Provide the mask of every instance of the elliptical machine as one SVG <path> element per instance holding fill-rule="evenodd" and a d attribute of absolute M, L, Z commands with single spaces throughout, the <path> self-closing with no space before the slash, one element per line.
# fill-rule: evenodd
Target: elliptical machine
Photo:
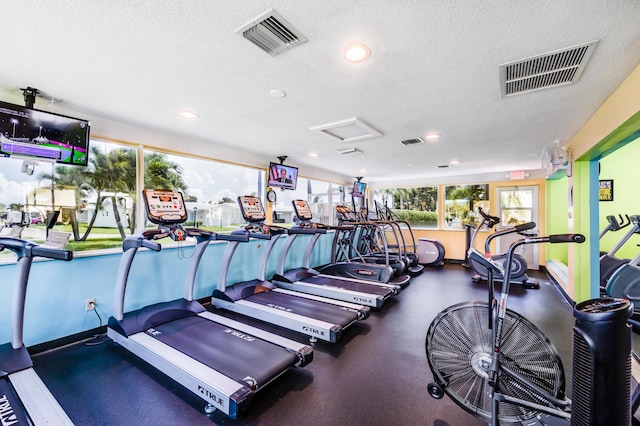
<path fill-rule="evenodd" d="M 600 284 L 601 288 L 606 288 L 608 282 L 616 270 L 626 263 L 629 263 L 630 259 L 618 258 L 615 255 L 630 238 L 635 234 L 640 234 L 640 215 L 631 215 L 630 220 L 632 226 L 622 239 L 619 241 L 613 249 L 600 257 Z"/>
<path fill-rule="evenodd" d="M 539 288 L 539 281 L 526 275 L 528 267 L 526 260 L 521 254 L 514 253 L 511 263 L 510 283 L 515 284 L 522 284 L 527 288 L 531 288 L 535 289 Z M 486 239 L 484 249 L 485 255 L 490 255 L 490 244 L 492 240 L 503 235 L 514 233 L 519 233 L 525 235 L 529 235 L 523 233 L 536 227 L 535 222 L 527 222 L 527 223 L 495 232 Z M 500 218 L 486 214 L 479 206 L 478 211 L 483 219 L 476 228 L 471 238 L 470 251 L 474 249 L 474 243 L 477 235 L 481 228 L 485 225 L 490 229 L 500 223 Z M 469 264 L 474 272 L 472 279 L 473 282 L 488 281 L 487 270 L 484 266 L 480 265 L 476 260 L 469 258 Z M 504 267 L 507 260 L 507 253 L 491 255 L 492 261 L 500 263 Z M 503 281 L 503 275 L 497 272 L 493 277 L 495 281 Z"/>

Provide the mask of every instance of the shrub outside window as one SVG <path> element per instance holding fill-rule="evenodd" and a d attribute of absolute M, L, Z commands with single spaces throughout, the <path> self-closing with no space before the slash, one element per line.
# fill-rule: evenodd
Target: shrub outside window
<path fill-rule="evenodd" d="M 488 212 L 489 202 L 489 193 L 487 184 L 476 184 L 474 185 L 465 185 L 445 186 L 445 199 L 444 208 L 445 219 L 444 228 L 449 229 L 464 229 L 465 225 L 475 226 L 478 220 L 477 208 L 481 207 Z"/>
<path fill-rule="evenodd" d="M 379 210 L 387 208 L 390 209 L 394 216 L 401 220 L 408 222 L 413 228 L 434 229 L 438 228 L 438 186 L 431 186 L 429 187 L 378 189 L 373 191 L 373 196 L 374 206 L 369 207 L 370 210 L 375 209 Z M 379 215 L 379 211 L 375 212 Z"/>

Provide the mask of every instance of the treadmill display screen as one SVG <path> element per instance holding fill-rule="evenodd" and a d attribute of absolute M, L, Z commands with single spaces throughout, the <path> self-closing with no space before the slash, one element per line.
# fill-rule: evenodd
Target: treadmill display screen
<path fill-rule="evenodd" d="M 267 217 L 266 213 L 264 211 L 264 207 L 260 198 L 249 195 L 243 195 L 238 198 L 238 203 L 240 206 L 240 210 L 242 213 L 242 217 L 248 222 L 264 222 Z"/>
<path fill-rule="evenodd" d="M 148 219 L 155 224 L 182 223 L 186 221 L 188 216 L 183 197 L 181 192 L 176 191 L 152 189 L 145 189 L 143 192 L 144 199 L 147 210 Z"/>
<path fill-rule="evenodd" d="M 246 221 L 255 223 L 258 222 L 265 222 L 266 216 L 264 208 L 260 198 L 253 196 L 239 196 L 238 201 L 240 208 L 243 217 Z"/>
<path fill-rule="evenodd" d="M 292 204 L 296 215 L 298 219 L 306 221 L 312 220 L 312 215 L 309 204 L 306 200 L 293 200 Z"/>

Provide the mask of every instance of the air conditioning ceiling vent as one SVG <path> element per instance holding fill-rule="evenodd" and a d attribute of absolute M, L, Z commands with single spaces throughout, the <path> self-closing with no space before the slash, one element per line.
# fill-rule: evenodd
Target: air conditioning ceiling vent
<path fill-rule="evenodd" d="M 407 139 L 405 140 L 401 140 L 400 143 L 406 146 L 407 146 L 425 143 L 423 142 L 425 141 L 418 137 L 418 138 Z"/>
<path fill-rule="evenodd" d="M 295 29 L 273 9 L 271 9 L 235 31 L 271 55 L 275 56 L 301 44 L 308 41 L 299 31 Z"/>
<path fill-rule="evenodd" d="M 594 41 L 589 43 L 557 51 L 510 63 L 499 65 L 500 83 L 500 92 L 502 98 L 552 87 L 556 87 L 574 83 L 578 81 L 599 41 Z"/>

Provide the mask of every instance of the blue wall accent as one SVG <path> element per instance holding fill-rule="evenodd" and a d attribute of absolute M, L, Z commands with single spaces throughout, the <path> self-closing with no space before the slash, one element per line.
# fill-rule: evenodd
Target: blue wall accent
<path fill-rule="evenodd" d="M 31 346 L 96 328 L 101 324 L 93 311 L 85 311 L 85 299 L 96 298 L 96 308 L 104 325 L 113 312 L 113 294 L 121 253 L 83 256 L 75 252 L 76 258 L 70 262 L 46 260 L 33 262 L 27 291 L 24 331 L 25 346 Z M 194 246 L 185 246 L 180 249 L 176 247 L 168 247 L 159 252 L 138 250 L 131 269 L 125 301 L 125 312 L 158 302 L 182 298 L 184 278 Z M 226 243 L 212 242 L 203 255 L 196 279 L 194 294 L 195 299 L 209 297 L 215 287 L 222 256 Z M 255 279 L 263 241 L 253 240 L 239 246 L 231 264 L 227 286 L 239 281 Z M 15 270 L 15 263 L 0 264 L 0 323 L 5 325 L 0 329 L 0 344 L 11 341 L 10 316 Z M 320 237 L 316 245 L 312 259 L 312 266 L 330 262 L 333 232 Z M 286 268 L 301 266 L 308 236 L 300 236 L 293 246 L 287 259 Z M 280 238 L 270 257 L 267 270 L 267 279 L 275 273 L 277 260 L 284 238 Z"/>

